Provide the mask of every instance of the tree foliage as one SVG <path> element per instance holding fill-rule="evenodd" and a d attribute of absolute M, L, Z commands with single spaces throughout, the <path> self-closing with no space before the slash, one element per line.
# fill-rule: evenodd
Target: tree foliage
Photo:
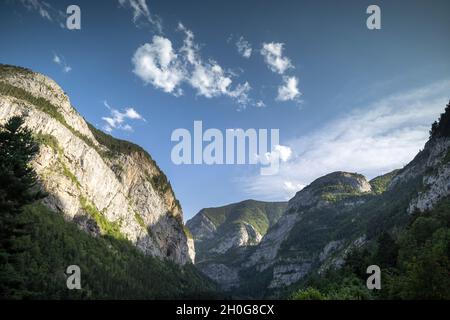
<path fill-rule="evenodd" d="M 325 275 L 312 277 L 302 284 L 307 290 L 297 290 L 292 298 L 299 299 L 311 298 L 342 299 L 406 299 L 410 300 L 423 299 L 450 299 L 450 197 L 443 200 L 430 211 L 416 214 L 408 226 L 395 237 L 389 233 L 382 233 L 377 239 L 375 246 L 368 246 L 351 251 L 346 258 L 345 265 L 340 270 L 329 270 Z M 368 290 L 365 285 L 367 278 L 366 267 L 374 264 L 380 266 L 382 273 L 382 285 L 381 290 Z"/>
<path fill-rule="evenodd" d="M 430 138 L 437 137 L 450 137 L 450 102 L 449 102 L 446 107 L 445 111 L 440 116 L 439 120 L 434 122 L 430 131 Z"/>

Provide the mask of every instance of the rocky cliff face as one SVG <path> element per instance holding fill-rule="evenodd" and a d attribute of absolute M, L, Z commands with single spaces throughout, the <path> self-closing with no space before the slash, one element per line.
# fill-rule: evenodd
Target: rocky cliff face
<path fill-rule="evenodd" d="M 273 289 L 287 286 L 299 280 L 309 273 L 314 266 L 324 263 L 338 250 L 349 244 L 344 240 L 322 235 L 332 228 L 333 224 L 339 213 L 343 215 L 354 207 L 364 202 L 364 197 L 371 192 L 371 185 L 362 175 L 348 172 L 334 172 L 316 180 L 299 192 L 289 201 L 286 212 L 273 228 L 268 232 L 254 252 L 249 257 L 244 267 L 256 269 L 259 273 L 268 270 L 271 274 L 271 280 L 267 287 Z"/>
<path fill-rule="evenodd" d="M 286 203 L 282 202 L 277 202 L 273 203 L 251 200 L 247 200 L 239 203 L 231 204 L 223 207 L 202 209 L 200 212 L 187 222 L 187 226 L 192 233 L 195 241 L 198 254 L 198 262 L 204 259 L 209 260 L 214 256 L 224 254 L 231 249 L 257 245 L 270 227 L 276 223 L 286 207 Z"/>
<path fill-rule="evenodd" d="M 446 138 L 438 138 L 428 142 L 420 158 L 421 161 L 414 162 L 411 166 L 407 168 L 403 174 L 398 176 L 397 180 L 406 177 L 404 176 L 418 175 L 422 176 L 423 187 L 415 198 L 410 203 L 408 209 L 408 213 L 412 213 L 417 210 L 421 212 L 432 209 L 439 201 L 450 194 L 450 139 Z"/>
<path fill-rule="evenodd" d="M 97 130 L 88 124 L 72 106 L 68 97 L 54 81 L 42 75 L 26 69 L 0 65 L 0 124 L 13 116 L 20 115 L 25 118 L 25 125 L 33 131 L 36 137 L 41 143 L 41 149 L 33 164 L 43 186 L 49 195 L 44 201 L 46 205 L 58 212 L 62 213 L 67 220 L 72 220 L 94 236 L 100 233 L 129 240 L 145 253 L 172 260 L 181 264 L 194 261 L 194 256 L 192 239 L 188 239 L 183 227 L 182 211 L 164 174 L 148 154 L 141 148 L 125 141 L 117 140 Z"/>

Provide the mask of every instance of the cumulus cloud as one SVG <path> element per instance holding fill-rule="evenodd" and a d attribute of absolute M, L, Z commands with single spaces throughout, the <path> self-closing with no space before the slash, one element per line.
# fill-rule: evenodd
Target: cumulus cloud
<path fill-rule="evenodd" d="M 67 73 L 71 71 L 72 70 L 71 66 L 68 65 L 65 61 L 64 57 L 60 56 L 55 53 L 54 52 L 53 61 L 54 63 L 60 66 L 62 71 L 65 73 Z"/>
<path fill-rule="evenodd" d="M 143 83 L 150 83 L 157 88 L 159 88 L 168 93 L 180 93 L 180 91 L 176 89 L 185 76 L 183 68 L 176 53 L 175 53 L 170 40 L 160 36 L 154 36 L 152 42 L 144 44 L 137 49 L 132 59 L 134 67 L 133 72 L 145 82 Z"/>
<path fill-rule="evenodd" d="M 252 54 L 252 48 L 249 42 L 246 40 L 241 36 L 236 43 L 236 45 L 238 52 L 242 57 L 246 58 L 250 58 Z"/>
<path fill-rule="evenodd" d="M 145 0 L 119 0 L 119 6 L 124 7 L 131 9 L 133 13 L 133 21 L 137 27 L 138 26 L 148 24 L 153 25 L 160 33 L 162 30 L 162 22 L 160 17 L 156 15 L 151 13 L 147 4 Z"/>
<path fill-rule="evenodd" d="M 136 50 L 132 60 L 134 67 L 134 73 L 138 76 L 146 83 L 150 83 L 155 87 L 176 95 L 183 93 L 181 86 L 184 83 L 189 85 L 196 91 L 197 95 L 207 98 L 226 96 L 234 99 L 240 107 L 245 107 L 250 101 L 248 93 L 251 88 L 248 82 L 233 85 L 233 78 L 235 75 L 223 69 L 217 62 L 212 59 L 205 60 L 201 55 L 199 46 L 195 43 L 193 32 L 180 23 L 177 29 L 185 34 L 182 47 L 177 50 L 173 48 L 172 43 L 169 39 L 159 36 L 154 36 L 152 42 L 143 45 Z"/>
<path fill-rule="evenodd" d="M 283 79 L 283 83 L 282 85 L 278 87 L 278 94 L 276 99 L 279 101 L 285 101 L 294 100 L 298 98 L 301 94 L 298 88 L 298 78 L 297 78 L 293 76 L 291 77 L 284 77 Z"/>
<path fill-rule="evenodd" d="M 122 112 L 118 110 L 113 108 L 109 105 L 107 101 L 104 101 L 103 103 L 105 107 L 109 110 L 110 114 L 101 118 L 106 122 L 103 126 L 103 130 L 107 132 L 111 132 L 116 129 L 127 131 L 133 131 L 133 127 L 128 123 L 127 124 L 126 120 L 137 120 L 146 121 L 133 107 L 126 108 Z"/>
<path fill-rule="evenodd" d="M 317 178 L 333 171 L 341 171 L 358 172 L 366 175 L 369 179 L 402 167 L 411 161 L 427 140 L 431 123 L 438 118 L 449 98 L 450 81 L 444 81 L 406 92 L 389 96 L 355 110 L 347 115 L 333 121 L 302 137 L 286 142 L 296 154 L 280 166 L 279 174 L 272 176 L 252 176 L 241 179 L 239 183 L 250 196 L 270 200 L 289 199 L 300 189 Z"/>
<path fill-rule="evenodd" d="M 290 59 L 287 57 L 283 56 L 283 51 L 284 43 L 279 43 L 272 42 L 270 43 L 264 43 L 261 50 L 261 54 L 263 55 L 265 61 L 268 66 L 272 71 L 280 74 L 284 74 L 287 69 L 293 68 Z"/>
<path fill-rule="evenodd" d="M 64 23 L 65 19 L 65 15 L 63 11 L 56 9 L 46 2 L 41 0 L 20 0 L 20 3 L 27 9 L 31 11 L 36 11 L 42 18 L 51 22 L 56 22 L 62 28 L 66 28 Z"/>

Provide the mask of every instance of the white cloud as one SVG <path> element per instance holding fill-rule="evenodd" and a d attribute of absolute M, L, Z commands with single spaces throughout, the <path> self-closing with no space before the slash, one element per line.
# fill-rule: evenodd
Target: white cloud
<path fill-rule="evenodd" d="M 284 77 L 283 79 L 283 83 L 282 85 L 278 87 L 278 94 L 276 99 L 279 101 L 285 101 L 294 100 L 300 96 L 301 94 L 298 88 L 298 78 L 294 77 Z"/>
<path fill-rule="evenodd" d="M 194 35 L 192 31 L 187 29 L 183 24 L 179 23 L 178 29 L 184 33 L 185 37 L 182 48 L 180 50 L 184 55 L 185 61 L 190 72 L 187 76 L 187 80 L 192 87 L 196 90 L 198 95 L 208 98 L 222 96 L 228 96 L 234 99 L 240 106 L 244 106 L 249 102 L 248 93 L 250 89 L 250 85 L 246 82 L 242 84 L 238 84 L 234 89 L 231 87 L 232 83 L 232 74 L 227 72 L 215 61 L 211 59 L 206 61 L 201 57 L 199 47 L 194 41 Z"/>
<path fill-rule="evenodd" d="M 241 36 L 236 43 L 236 46 L 240 55 L 245 58 L 250 58 L 252 54 L 252 48 L 249 42 L 246 40 Z"/>
<path fill-rule="evenodd" d="M 57 65 L 61 64 L 61 60 L 59 56 L 55 54 L 54 55 L 53 61 L 57 64 L 59 64 Z"/>
<path fill-rule="evenodd" d="M 291 148 L 289 146 L 279 145 L 275 145 L 272 151 L 268 152 L 263 155 L 264 159 L 261 159 L 260 156 L 256 155 L 256 160 L 261 160 L 260 162 L 264 164 L 271 162 L 272 158 L 278 159 L 282 162 L 286 162 L 291 158 L 293 153 Z"/>
<path fill-rule="evenodd" d="M 198 53 L 200 49 L 198 45 L 194 42 L 194 35 L 192 31 L 187 29 L 181 22 L 179 22 L 177 30 L 182 32 L 186 35 L 183 42 L 183 46 L 179 49 L 181 50 L 179 51 L 183 53 L 185 58 L 189 64 L 194 65 L 200 64 Z"/>
<path fill-rule="evenodd" d="M 291 181 L 284 181 L 283 184 L 283 190 L 290 194 L 294 194 L 299 191 L 305 187 L 306 186 L 298 183 L 295 183 Z"/>
<path fill-rule="evenodd" d="M 263 43 L 263 46 L 261 50 L 261 54 L 263 55 L 265 61 L 268 66 L 272 71 L 277 73 L 282 74 L 288 69 L 293 67 L 289 58 L 283 56 L 283 49 L 284 43 L 279 43 L 272 42 L 270 43 Z"/>
<path fill-rule="evenodd" d="M 185 36 L 182 47 L 177 51 L 172 47 L 172 43 L 169 39 L 159 36 L 154 36 L 152 43 L 145 44 L 138 48 L 133 57 L 134 73 L 140 77 L 145 83 L 150 83 L 154 86 L 167 92 L 177 95 L 182 93 L 181 85 L 184 83 L 188 84 L 196 91 L 197 95 L 209 98 L 223 96 L 227 96 L 235 100 L 240 107 L 245 107 L 250 101 L 248 94 L 251 86 L 246 82 L 239 84 L 233 86 L 233 74 L 224 70 L 216 61 L 209 59 L 205 61 L 200 54 L 200 48 L 194 41 L 194 34 L 180 23 L 177 29 L 183 32 Z"/>
<path fill-rule="evenodd" d="M 285 162 L 289 160 L 290 159 L 292 155 L 292 151 L 290 147 L 281 145 L 277 145 L 274 147 L 274 151 L 278 153 L 281 160 L 281 161 Z"/>
<path fill-rule="evenodd" d="M 143 21 L 148 24 L 148 23 L 156 27 L 159 32 L 163 31 L 162 30 L 162 22 L 160 17 L 156 15 L 151 13 L 145 0 L 119 0 L 120 6 L 124 7 L 128 7 L 132 10 L 133 14 L 133 21 L 137 27 L 138 26 L 141 25 Z"/>
<path fill-rule="evenodd" d="M 133 120 L 137 120 L 146 121 L 135 109 L 130 107 L 126 109 L 122 112 L 109 106 L 108 102 L 104 100 L 103 105 L 110 111 L 110 115 L 101 118 L 106 122 L 103 126 L 103 130 L 107 132 L 112 132 L 114 128 L 126 131 L 133 131 L 132 126 L 125 121 L 128 119 Z"/>
<path fill-rule="evenodd" d="M 205 97 L 209 98 L 221 95 L 222 94 L 227 94 L 228 88 L 232 82 L 231 78 L 225 76 L 224 72 L 220 65 L 214 63 L 202 63 L 196 64 L 189 80 L 191 85 L 196 89 L 198 94 Z"/>
<path fill-rule="evenodd" d="M 65 73 L 67 73 L 71 71 L 72 69 L 72 67 L 68 65 L 65 61 L 64 57 L 60 56 L 55 53 L 54 52 L 53 61 L 54 63 L 60 66 L 62 71 Z"/>
<path fill-rule="evenodd" d="M 20 0 L 21 4 L 27 9 L 31 11 L 33 10 L 38 12 L 38 13 L 42 18 L 51 22 L 57 22 L 61 28 L 66 28 L 64 23 L 65 19 L 65 15 L 63 11 L 54 8 L 48 3 L 44 1 L 40 0 Z"/>
<path fill-rule="evenodd" d="M 291 60 L 287 57 L 283 56 L 283 52 L 284 44 L 280 43 L 271 42 L 269 43 L 263 43 L 261 51 L 262 56 L 263 55 L 264 59 L 270 70 L 281 75 L 284 75 L 287 70 L 295 67 L 291 64 Z M 288 101 L 297 100 L 301 94 L 298 88 L 298 78 L 294 76 L 283 76 L 283 82 L 278 88 L 278 91 L 276 99 L 278 101 Z"/>
<path fill-rule="evenodd" d="M 296 155 L 281 165 L 278 175 L 270 176 L 251 176 L 239 181 L 244 190 L 253 197 L 269 200 L 289 199 L 303 186 L 308 184 L 317 178 L 333 171 L 341 171 L 358 172 L 366 175 L 369 179 L 401 167 L 410 162 L 428 139 L 428 133 L 432 122 L 436 120 L 448 102 L 450 89 L 450 81 L 444 81 L 411 91 L 389 96 L 352 112 L 347 115 L 333 121 L 304 136 L 286 143 L 292 148 Z"/>
<path fill-rule="evenodd" d="M 266 107 L 266 105 L 262 100 L 258 100 L 255 104 L 256 107 L 261 108 Z"/>
<path fill-rule="evenodd" d="M 171 41 L 169 39 L 159 36 L 154 36 L 152 42 L 153 43 L 146 43 L 137 49 L 132 59 L 134 67 L 133 72 L 138 76 L 146 83 L 150 83 L 154 86 L 161 89 L 166 92 L 176 94 L 180 92 L 176 88 L 184 78 L 184 70 L 178 59 L 177 55 L 173 50 Z"/>

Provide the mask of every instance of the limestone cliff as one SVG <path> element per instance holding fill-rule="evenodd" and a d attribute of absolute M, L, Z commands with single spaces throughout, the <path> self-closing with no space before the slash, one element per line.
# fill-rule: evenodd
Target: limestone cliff
<path fill-rule="evenodd" d="M 31 129 L 41 144 L 40 152 L 32 163 L 48 196 L 44 199 L 44 203 L 94 236 L 101 233 L 129 240 L 146 253 L 163 258 L 167 258 L 179 264 L 194 262 L 193 240 L 188 238 L 184 228 L 181 208 L 166 177 L 149 154 L 137 145 L 111 137 L 89 125 L 72 106 L 68 97 L 54 81 L 43 75 L 26 69 L 4 65 L 0 65 L 0 123 L 3 123 L 13 116 L 20 115 L 24 117 L 26 126 Z"/>

